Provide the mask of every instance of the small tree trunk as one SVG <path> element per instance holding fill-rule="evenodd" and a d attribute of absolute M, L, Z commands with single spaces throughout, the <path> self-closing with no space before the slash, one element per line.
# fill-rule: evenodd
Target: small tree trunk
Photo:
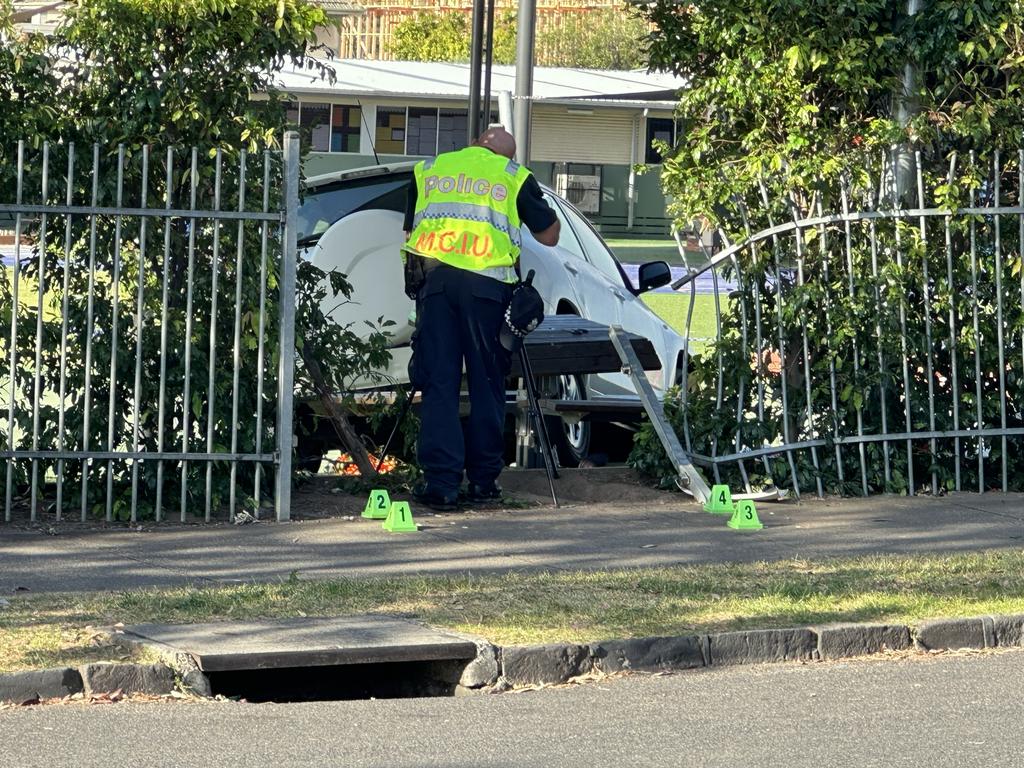
<path fill-rule="evenodd" d="M 312 380 L 318 396 L 337 431 L 348 453 L 354 460 L 363 478 L 375 478 L 378 474 L 370 459 L 368 452 L 356 433 L 345 413 L 334 400 L 333 394 L 327 384 L 318 362 L 312 358 L 304 346 L 302 354 L 303 362 Z"/>

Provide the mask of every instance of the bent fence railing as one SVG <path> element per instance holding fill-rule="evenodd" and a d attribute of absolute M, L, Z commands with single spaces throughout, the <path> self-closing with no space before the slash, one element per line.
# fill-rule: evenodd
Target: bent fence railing
<path fill-rule="evenodd" d="M 951 156 L 933 173 L 919 155 L 895 154 L 834 184 L 799 190 L 761 184 L 749 200 L 735 200 L 732 211 L 744 234 L 671 286 L 690 294 L 687 333 L 700 306 L 696 285 L 711 283 L 713 299 L 702 299 L 715 318 L 716 338 L 684 364 L 678 416 L 685 450 L 718 481 L 732 481 L 749 491 L 772 486 L 816 493 L 932 492 L 1024 488 L 1024 451 L 1014 450 L 1024 433 L 1024 273 L 1020 255 L 1024 236 L 1024 152 L 1004 158 L 998 151 L 985 158 Z"/>
<path fill-rule="evenodd" d="M 282 152 L 212 151 L 89 146 L 58 142 L 32 148 L 21 142 L 0 152 L 0 229 L 9 231 L 0 283 L 0 321 L 7 326 L 0 356 L 0 420 L 5 426 L 0 454 L 5 474 L 4 520 L 77 517 L 128 520 L 226 516 L 233 519 L 242 509 L 258 517 L 271 498 L 277 519 L 289 517 L 294 363 L 295 249 L 299 162 L 297 134 L 286 135 Z"/>

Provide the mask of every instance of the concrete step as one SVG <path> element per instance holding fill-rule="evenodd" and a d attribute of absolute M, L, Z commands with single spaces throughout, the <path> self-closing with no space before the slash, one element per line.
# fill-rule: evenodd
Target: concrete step
<path fill-rule="evenodd" d="M 368 615 L 330 618 L 295 618 L 291 619 L 178 625 L 152 624 L 131 626 L 124 629 L 126 639 L 154 646 L 159 650 L 190 654 L 203 672 L 245 671 L 284 668 L 463 660 L 475 659 L 477 651 L 474 642 L 453 635 L 433 630 L 413 621 L 385 616 Z"/>

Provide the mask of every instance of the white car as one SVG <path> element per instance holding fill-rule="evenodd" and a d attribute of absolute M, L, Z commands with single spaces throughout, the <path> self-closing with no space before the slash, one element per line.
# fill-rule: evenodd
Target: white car
<path fill-rule="evenodd" d="M 414 303 L 406 297 L 399 251 L 404 242 L 403 228 L 407 189 L 415 163 L 409 162 L 325 174 L 307 179 L 299 215 L 299 245 L 301 255 L 326 272 L 335 271 L 345 274 L 353 289 L 350 301 L 339 301 L 329 294 L 323 303 L 324 312 L 340 324 L 369 330 L 364 321 L 391 320 L 392 360 L 387 376 L 396 383 L 406 383 L 414 316 Z M 574 314 L 608 325 L 615 324 L 652 341 L 662 366 L 646 375 L 659 394 L 678 381 L 685 340 L 642 302 L 639 294 L 670 282 L 670 269 L 664 261 L 650 262 L 639 267 L 639 286 L 633 286 L 614 255 L 588 221 L 570 203 L 542 185 L 545 197 L 561 221 L 560 241 L 554 248 L 539 244 L 523 226 L 521 262 L 522 274 L 535 270 L 534 284 L 545 301 L 545 314 Z M 547 395 L 561 399 L 586 399 L 636 394 L 628 377 L 620 373 L 560 376 L 557 381 L 540 382 Z M 558 433 L 561 463 L 574 464 L 589 453 L 590 422 L 571 418 Z"/>

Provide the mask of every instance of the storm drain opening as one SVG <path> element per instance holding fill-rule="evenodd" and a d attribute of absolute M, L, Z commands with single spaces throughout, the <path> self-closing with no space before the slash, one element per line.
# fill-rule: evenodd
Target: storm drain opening
<path fill-rule="evenodd" d="M 319 701 L 437 697 L 453 696 L 459 680 L 469 660 L 437 660 L 296 667 L 283 667 L 207 672 L 212 694 L 257 703 L 289 703 Z"/>

